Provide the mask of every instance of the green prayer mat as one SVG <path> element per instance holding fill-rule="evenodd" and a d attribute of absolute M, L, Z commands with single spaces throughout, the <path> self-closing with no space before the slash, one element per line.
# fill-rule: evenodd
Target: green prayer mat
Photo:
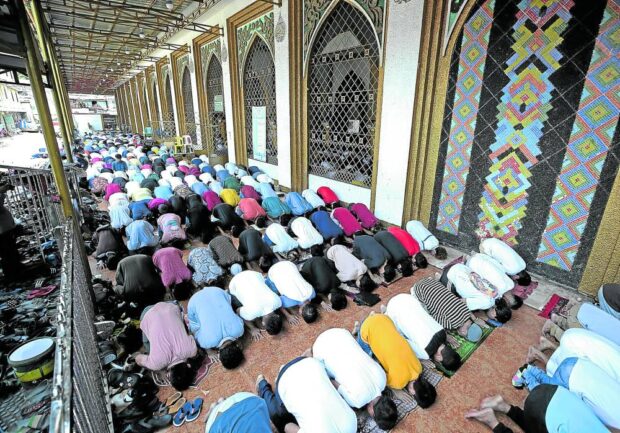
<path fill-rule="evenodd" d="M 463 363 L 465 362 L 484 341 L 491 333 L 495 328 L 491 327 L 488 328 L 484 327 L 482 329 L 482 335 L 479 341 L 475 343 L 469 341 L 455 332 L 451 331 L 447 332 L 456 339 L 459 345 L 458 347 L 454 347 L 460 356 Z M 436 363 L 436 368 L 448 377 L 452 377 L 456 372 L 445 369 L 440 363 Z"/>

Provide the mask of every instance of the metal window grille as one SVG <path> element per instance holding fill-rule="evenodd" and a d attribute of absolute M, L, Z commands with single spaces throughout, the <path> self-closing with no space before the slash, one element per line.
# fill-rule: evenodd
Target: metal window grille
<path fill-rule="evenodd" d="M 223 99 L 223 83 L 222 68 L 220 63 L 216 56 L 212 56 L 208 65 L 205 84 L 208 108 L 208 124 L 206 130 L 206 135 L 207 147 L 211 153 L 213 151 L 218 154 L 223 155 L 227 155 L 227 145 L 226 126 L 225 111 Z"/>
<path fill-rule="evenodd" d="M 143 110 L 146 114 L 145 119 L 146 117 L 146 123 L 144 126 L 144 128 L 153 126 L 152 125 L 152 123 L 153 119 L 151 117 L 149 103 L 149 99 L 147 95 L 147 92 L 146 83 L 143 88 L 143 99 L 144 105 Z"/>
<path fill-rule="evenodd" d="M 356 8 L 343 1 L 335 7 L 319 30 L 310 53 L 308 96 L 308 142 L 309 173 L 365 187 L 370 187 L 372 179 L 376 107 L 379 67 L 379 48 L 372 25 Z"/>
<path fill-rule="evenodd" d="M 272 55 L 267 45 L 261 38 L 257 36 L 248 52 L 246 59 L 243 77 L 243 86 L 245 105 L 245 123 L 247 150 L 248 158 L 253 158 L 252 113 L 252 107 L 266 106 L 266 144 L 267 162 L 271 164 L 277 164 L 277 131 L 275 77 L 275 68 Z"/>
<path fill-rule="evenodd" d="M 167 108 L 163 116 L 163 121 L 161 127 L 161 137 L 166 138 L 172 137 L 176 135 L 176 131 L 174 115 L 173 100 L 170 79 L 166 78 L 165 89 L 165 102 Z"/>
<path fill-rule="evenodd" d="M 189 68 L 186 67 L 183 72 L 182 83 L 183 107 L 185 122 L 185 133 L 190 136 L 195 147 L 200 150 L 201 146 L 197 139 L 197 126 L 195 122 L 192 87 L 191 84 L 191 78 Z"/>

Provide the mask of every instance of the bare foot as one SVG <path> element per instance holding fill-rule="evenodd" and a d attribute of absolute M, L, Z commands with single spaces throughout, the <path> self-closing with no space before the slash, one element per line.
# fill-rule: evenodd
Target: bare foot
<path fill-rule="evenodd" d="M 300 322 L 300 320 L 298 316 L 294 314 L 290 314 L 287 318 L 287 321 L 290 326 L 294 326 L 299 324 Z"/>
<path fill-rule="evenodd" d="M 546 364 L 548 360 L 546 356 L 542 352 L 535 348 L 536 347 L 531 346 L 528 351 L 528 353 L 526 359 L 526 363 L 532 363 L 535 361 L 539 361 L 545 364 Z"/>
<path fill-rule="evenodd" d="M 324 311 L 329 312 L 333 312 L 334 310 L 331 306 L 331 305 L 323 301 L 322 303 L 321 301 L 321 306 Z"/>
<path fill-rule="evenodd" d="M 487 408 L 480 410 L 476 409 L 468 411 L 465 415 L 465 418 L 475 420 L 487 426 L 493 430 L 499 423 L 492 409 Z"/>
<path fill-rule="evenodd" d="M 380 312 L 383 314 L 385 314 L 387 310 L 387 307 L 383 304 L 381 304 L 380 308 Z"/>
<path fill-rule="evenodd" d="M 559 315 L 555 313 L 551 313 L 550 316 L 550 321 L 553 323 L 557 324 L 558 321 L 560 317 Z"/>
<path fill-rule="evenodd" d="M 510 408 L 510 406 L 506 403 L 501 395 L 496 395 L 494 396 L 485 398 L 481 401 L 480 406 L 481 409 L 485 409 L 489 408 L 495 411 L 498 411 L 503 413 L 507 413 Z"/>
<path fill-rule="evenodd" d="M 438 281 L 440 280 L 441 276 L 442 275 L 438 272 L 437 271 L 434 275 L 434 279 Z"/>
<path fill-rule="evenodd" d="M 554 350 L 558 347 L 557 346 L 545 337 L 542 335 L 539 339 L 539 343 L 538 348 L 541 351 L 550 350 Z"/>
<path fill-rule="evenodd" d="M 359 321 L 355 321 L 354 326 L 351 333 L 355 338 L 358 334 L 360 329 L 360 323 Z"/>
<path fill-rule="evenodd" d="M 549 335 L 551 328 L 555 325 L 553 324 L 555 323 L 548 319 L 544 324 L 542 328 L 541 332 L 543 336 L 549 336 L 550 334 Z"/>

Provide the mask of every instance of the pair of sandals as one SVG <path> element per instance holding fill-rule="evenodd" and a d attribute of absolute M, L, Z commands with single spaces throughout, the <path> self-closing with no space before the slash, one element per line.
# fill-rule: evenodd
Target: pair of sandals
<path fill-rule="evenodd" d="M 174 416 L 172 422 L 175 427 L 179 427 L 185 423 L 195 421 L 200 415 L 203 403 L 203 399 L 199 397 L 194 400 L 190 402 L 188 401 L 183 404 L 178 410 Z M 174 405 L 177 406 L 181 400 L 185 400 L 184 398 L 180 398 Z"/>

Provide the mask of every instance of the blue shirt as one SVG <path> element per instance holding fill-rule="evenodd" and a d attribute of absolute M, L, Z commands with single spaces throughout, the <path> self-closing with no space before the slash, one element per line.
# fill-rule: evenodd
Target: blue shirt
<path fill-rule="evenodd" d="M 154 233 L 153 226 L 148 222 L 144 220 L 137 220 L 134 221 L 126 227 L 127 244 L 128 249 L 131 251 L 146 247 L 155 247 L 158 243 L 158 239 Z"/>
<path fill-rule="evenodd" d="M 304 214 L 313 210 L 312 205 L 306 200 L 297 192 L 292 191 L 285 195 L 285 201 L 287 205 L 288 205 L 294 215 L 299 216 Z"/>
<path fill-rule="evenodd" d="M 257 396 L 246 393 L 237 393 L 220 403 L 226 408 L 215 419 L 211 426 L 207 425 L 207 433 L 271 433 L 270 419 L 268 409 L 265 400 Z"/>
<path fill-rule="evenodd" d="M 192 164 L 196 166 L 199 166 L 202 162 L 203 161 L 199 158 L 193 158 L 191 161 Z"/>
<path fill-rule="evenodd" d="M 202 173 L 207 173 L 211 174 L 212 178 L 216 176 L 216 173 L 212 166 L 208 165 L 206 165 L 201 169 Z"/>
<path fill-rule="evenodd" d="M 164 185 L 160 185 L 162 186 L 157 186 L 154 190 L 154 194 L 156 198 L 165 199 L 163 200 L 168 200 L 173 196 L 173 192 L 170 186 Z"/>
<path fill-rule="evenodd" d="M 244 331 L 244 322 L 233 310 L 231 303 L 231 295 L 220 288 L 214 287 L 205 287 L 191 297 L 188 306 L 188 316 L 190 332 L 194 335 L 199 346 L 205 349 L 216 348 L 226 341 L 231 340 L 235 340 L 241 337 Z"/>
<path fill-rule="evenodd" d="M 214 181 L 209 184 L 209 188 L 214 192 L 219 195 L 222 191 L 224 189 L 222 185 L 219 181 Z"/>
<path fill-rule="evenodd" d="M 566 358 L 559 366 L 552 377 L 548 376 L 545 371 L 532 365 L 528 366 L 523 373 L 523 377 L 530 391 L 540 384 L 558 385 L 568 389 L 569 385 L 570 376 L 574 367 L 578 360 L 575 356 L 570 358 Z"/>
<path fill-rule="evenodd" d="M 261 182 L 255 188 L 257 192 L 261 195 L 262 199 L 265 199 L 271 197 L 277 197 L 277 195 L 270 183 Z"/>
<path fill-rule="evenodd" d="M 148 204 L 151 200 L 144 200 L 130 203 L 129 206 L 131 213 L 132 219 L 136 220 L 144 218 L 150 216 L 151 212 L 148 208 Z"/>
<path fill-rule="evenodd" d="M 597 307 L 590 303 L 584 303 L 579 309 L 577 315 L 577 319 L 584 328 L 594 332 L 599 335 L 608 339 L 620 346 L 620 321 L 616 318 L 600 308 Z"/>
<path fill-rule="evenodd" d="M 209 189 L 204 183 L 200 182 L 195 182 L 191 187 L 192 191 L 202 197 L 203 194 L 209 190 Z"/>
<path fill-rule="evenodd" d="M 329 213 L 325 211 L 315 211 L 310 217 L 311 222 L 312 222 L 323 237 L 323 238 L 327 240 L 344 234 L 342 230 L 332 219 Z"/>
<path fill-rule="evenodd" d="M 545 416 L 545 424 L 549 433 L 609 433 L 609 431 L 597 417 L 594 413 L 577 395 L 562 387 L 558 387 L 549 404 Z"/>
<path fill-rule="evenodd" d="M 111 164 L 114 171 L 126 171 L 128 167 L 127 168 L 127 164 L 123 161 L 119 161 L 117 160 Z"/>
<path fill-rule="evenodd" d="M 231 177 L 231 174 L 226 170 L 219 170 L 216 174 L 216 176 L 217 180 L 223 183 L 227 178 Z"/>

